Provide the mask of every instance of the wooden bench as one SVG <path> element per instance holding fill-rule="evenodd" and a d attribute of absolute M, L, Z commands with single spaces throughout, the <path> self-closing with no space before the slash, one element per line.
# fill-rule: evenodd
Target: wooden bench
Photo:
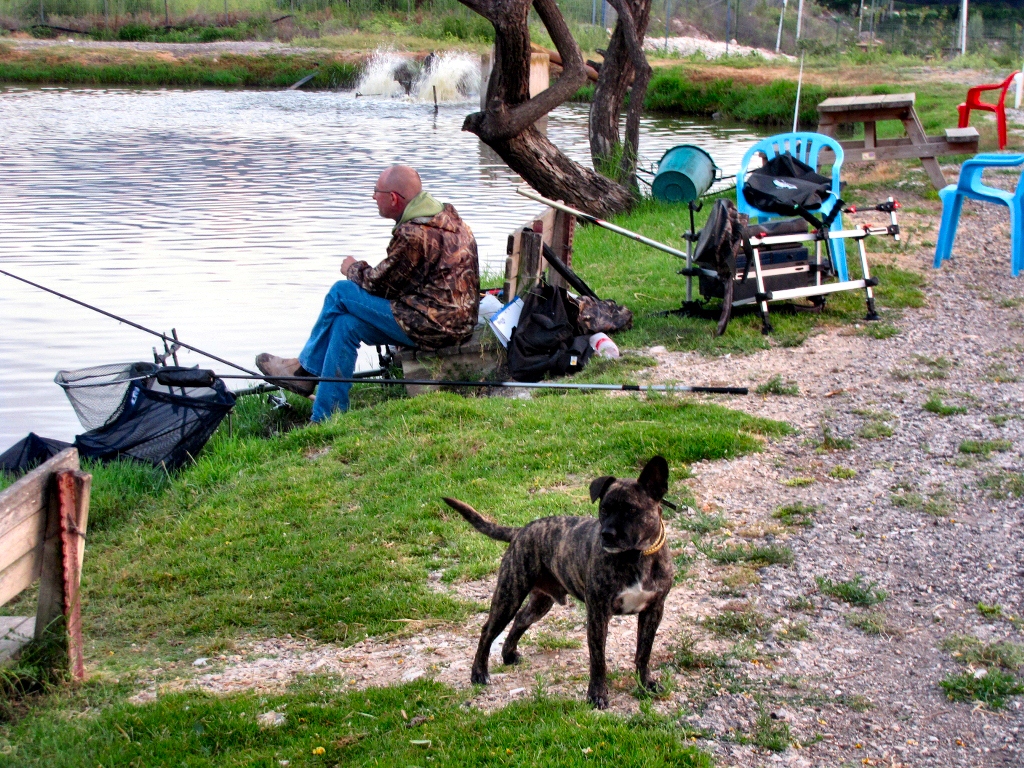
<path fill-rule="evenodd" d="M 871 96 L 837 97 L 826 99 L 818 105 L 819 119 L 818 132 L 836 139 L 838 127 L 843 124 L 864 123 L 864 140 L 840 141 L 845 153 L 845 163 L 858 163 L 902 159 L 920 159 L 935 189 L 942 189 L 946 183 L 936 158 L 944 155 L 977 153 L 979 136 L 975 128 L 947 128 L 942 136 L 927 136 L 914 108 L 916 93 Z M 907 137 L 879 140 L 876 135 L 876 122 L 896 119 L 903 123 Z M 819 163 L 827 164 L 834 160 L 831 152 L 823 150 Z"/>
<path fill-rule="evenodd" d="M 91 475 L 79 471 L 78 449 L 68 448 L 23 477 L 0 493 L 0 605 L 4 605 L 39 580 L 39 597 L 35 616 L 0 617 L 0 661 L 8 661 L 31 639 L 41 639 L 48 630 L 67 631 L 70 670 L 76 679 L 81 680 L 84 676 L 79 590 L 90 498 Z"/>
<path fill-rule="evenodd" d="M 522 296 L 542 278 L 552 285 L 565 286 L 564 278 L 549 267 L 542 254 L 543 245 L 547 245 L 570 267 L 576 217 L 548 207 L 542 213 L 514 231 L 508 238 L 505 277 L 503 293 L 505 297 Z M 477 327 L 471 338 L 462 344 L 430 352 L 401 348 L 398 352 L 404 377 L 410 379 L 436 379 L 459 380 L 478 379 L 494 374 L 504 362 L 505 352 L 488 327 Z M 438 387 L 424 385 L 409 385 L 405 388 L 411 397 L 434 390 Z"/>

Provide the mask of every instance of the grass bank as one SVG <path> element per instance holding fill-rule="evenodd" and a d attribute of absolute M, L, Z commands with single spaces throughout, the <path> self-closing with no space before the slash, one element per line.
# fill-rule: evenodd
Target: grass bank
<path fill-rule="evenodd" d="M 169 695 L 145 706 L 100 700 L 98 688 L 70 698 L 85 715 L 62 721 L 31 716 L 7 731 L 0 765 L 44 765 L 56 768 L 104 765 L 277 766 L 396 766 L 419 765 L 458 766 L 546 766 L 562 768 L 581 766 L 615 766 L 619 768 L 711 768 L 711 757 L 686 744 L 686 732 L 667 718 L 648 712 L 627 719 L 596 713 L 583 703 L 548 698 L 540 694 L 489 715 L 460 705 L 470 696 L 424 681 L 400 687 L 343 693 L 332 680 L 312 680 L 289 694 L 266 697 L 245 695 L 222 698 L 192 694 Z M 271 710 L 286 713 L 284 723 L 277 728 L 260 728 L 256 716 Z"/>

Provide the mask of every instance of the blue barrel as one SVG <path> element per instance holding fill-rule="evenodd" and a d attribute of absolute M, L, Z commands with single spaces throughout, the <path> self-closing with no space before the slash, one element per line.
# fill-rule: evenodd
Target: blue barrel
<path fill-rule="evenodd" d="M 708 152 L 694 145 L 680 145 L 667 150 L 659 162 L 658 169 L 652 185 L 652 195 L 659 201 L 675 203 L 688 203 L 696 200 L 708 190 L 714 182 L 718 168 Z"/>

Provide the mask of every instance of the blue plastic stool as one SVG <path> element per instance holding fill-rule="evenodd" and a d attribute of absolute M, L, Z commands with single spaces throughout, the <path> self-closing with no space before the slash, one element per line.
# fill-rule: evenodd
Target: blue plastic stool
<path fill-rule="evenodd" d="M 806 132 L 780 134 L 761 140 L 747 151 L 743 158 L 737 178 L 737 211 L 764 221 L 780 217 L 776 214 L 758 210 L 747 202 L 743 193 L 744 184 L 750 162 L 756 154 L 763 153 L 767 161 L 779 155 L 787 153 L 817 170 L 819 153 L 824 147 L 829 149 L 836 155 L 832 168 L 832 187 L 830 196 L 815 213 L 825 216 L 831 213 L 839 198 L 840 184 L 840 170 L 844 157 L 844 151 L 836 140 L 823 134 Z M 830 243 L 836 273 L 840 282 L 848 281 L 845 243 L 841 238 Z M 841 231 L 843 227 L 840 213 L 830 226 L 831 231 Z"/>
<path fill-rule="evenodd" d="M 1016 278 L 1024 266 L 1024 234 L 1020 231 L 1024 222 L 1024 184 L 1019 179 L 1015 192 L 1011 193 L 985 185 L 981 181 L 982 172 L 988 167 L 1014 167 L 1024 164 L 1024 154 L 1010 155 L 984 152 L 963 163 L 957 184 L 947 186 L 938 192 L 943 205 L 942 218 L 935 253 L 934 268 L 939 268 L 944 261 L 950 258 L 964 198 L 968 198 L 1007 206 L 1010 212 L 1011 228 L 1011 273 Z"/>

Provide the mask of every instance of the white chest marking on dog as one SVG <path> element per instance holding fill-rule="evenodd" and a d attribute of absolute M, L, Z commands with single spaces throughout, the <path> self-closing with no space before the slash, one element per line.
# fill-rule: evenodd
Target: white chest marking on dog
<path fill-rule="evenodd" d="M 648 591 L 643 589 L 642 582 L 638 582 L 628 587 L 618 594 L 618 610 L 623 614 L 635 614 L 644 610 L 657 593 L 654 591 Z"/>

